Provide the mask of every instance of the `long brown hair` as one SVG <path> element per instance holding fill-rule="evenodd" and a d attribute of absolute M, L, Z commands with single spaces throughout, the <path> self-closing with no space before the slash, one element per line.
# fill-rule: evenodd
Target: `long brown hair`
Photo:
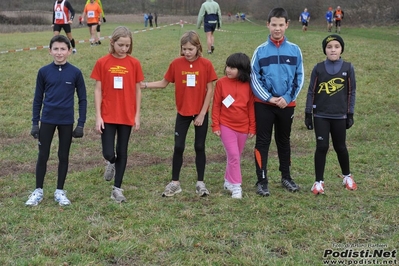
<path fill-rule="evenodd" d="M 133 40 L 131 31 L 126 27 L 124 26 L 118 26 L 113 32 L 111 37 L 110 40 L 109 53 L 111 54 L 115 53 L 114 44 L 119 38 L 124 37 L 129 37 L 131 41 L 131 44 L 127 52 L 129 55 L 132 53 L 133 45 Z"/>
<path fill-rule="evenodd" d="M 184 55 L 182 51 L 182 46 L 187 43 L 190 43 L 197 48 L 197 52 L 196 56 L 202 56 L 202 47 L 199 36 L 195 31 L 191 30 L 183 34 L 180 40 L 180 55 L 182 56 Z"/>

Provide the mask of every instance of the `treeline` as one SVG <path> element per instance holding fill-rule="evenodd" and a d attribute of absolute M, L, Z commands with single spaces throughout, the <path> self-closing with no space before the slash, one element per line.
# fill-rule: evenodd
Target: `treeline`
<path fill-rule="evenodd" d="M 296 20 L 305 7 L 309 10 L 313 21 L 324 20 L 324 15 L 330 5 L 333 9 L 340 4 L 345 13 L 345 19 L 348 23 L 359 24 L 369 24 L 376 25 L 391 24 L 399 21 L 399 6 L 397 0 L 353 0 L 349 1 L 335 0 L 328 1 L 312 0 L 217 0 L 224 15 L 229 12 L 233 14 L 239 12 L 243 12 L 254 19 L 265 20 L 269 11 L 274 7 L 279 6 L 284 7 L 288 12 L 292 20 Z M 197 15 L 200 7 L 204 0 L 101 0 L 106 13 L 119 14 L 138 14 L 146 12 L 157 12 L 158 14 L 173 15 Z M 52 11 L 53 5 L 52 1 L 46 0 L 13 0 L 11 1 L 0 1 L 0 11 L 21 11 L 25 10 Z M 79 14 L 83 9 L 85 2 L 84 0 L 69 0 Z"/>

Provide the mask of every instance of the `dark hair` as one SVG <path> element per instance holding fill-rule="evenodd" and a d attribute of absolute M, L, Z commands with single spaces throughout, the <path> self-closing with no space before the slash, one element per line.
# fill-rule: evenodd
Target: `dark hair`
<path fill-rule="evenodd" d="M 225 70 L 226 72 L 226 67 L 237 68 L 238 72 L 236 79 L 242 82 L 246 82 L 250 81 L 251 66 L 249 57 L 246 54 L 242 53 L 235 53 L 231 55 L 226 59 L 226 65 Z"/>
<path fill-rule="evenodd" d="M 284 18 L 286 23 L 288 22 L 288 13 L 284 8 L 278 7 L 277 8 L 273 8 L 269 13 L 268 17 L 268 21 L 270 24 L 272 16 L 273 17 L 280 18 Z"/>
<path fill-rule="evenodd" d="M 58 42 L 65 43 L 67 46 L 69 51 L 70 48 L 71 50 L 71 45 L 70 41 L 66 36 L 62 35 L 56 35 L 55 37 L 54 35 L 50 41 L 49 48 L 51 49 L 54 42 Z"/>

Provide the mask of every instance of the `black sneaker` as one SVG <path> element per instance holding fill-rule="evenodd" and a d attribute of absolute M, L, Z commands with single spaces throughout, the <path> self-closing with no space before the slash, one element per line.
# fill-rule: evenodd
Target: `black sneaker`
<path fill-rule="evenodd" d="M 258 182 L 257 185 L 257 191 L 256 193 L 262 196 L 269 196 L 270 194 L 269 190 L 268 189 L 268 182 L 266 181 L 261 181 L 263 182 Z"/>
<path fill-rule="evenodd" d="M 211 53 L 213 53 L 215 49 L 213 45 L 211 47 Z"/>
<path fill-rule="evenodd" d="M 288 191 L 293 192 L 299 191 L 299 186 L 292 180 L 294 179 L 288 179 L 284 178 L 280 181 L 282 182 L 282 186 L 288 190 Z"/>
<path fill-rule="evenodd" d="M 98 45 L 101 45 L 101 41 L 98 41 Z"/>

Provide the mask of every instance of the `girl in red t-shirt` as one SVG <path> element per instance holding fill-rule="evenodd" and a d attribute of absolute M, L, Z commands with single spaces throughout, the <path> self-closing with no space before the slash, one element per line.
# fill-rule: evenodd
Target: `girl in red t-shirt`
<path fill-rule="evenodd" d="M 131 56 L 132 48 L 132 33 L 125 27 L 119 26 L 114 31 L 110 39 L 110 50 L 109 54 L 97 60 L 90 77 L 96 80 L 95 89 L 96 129 L 101 135 L 103 155 L 108 162 L 104 175 L 105 180 L 110 181 L 115 177 L 111 198 L 118 202 L 123 202 L 127 200 L 123 195 L 121 186 L 127 162 L 127 156 L 128 144 L 132 128 L 139 130 L 140 124 L 141 89 L 140 84 L 144 79 L 140 62 L 135 58 Z M 115 137 L 117 134 L 116 147 L 115 152 Z"/>
<path fill-rule="evenodd" d="M 170 83 L 175 83 L 175 97 L 177 112 L 175 127 L 175 140 L 172 169 L 172 180 L 166 187 L 162 196 L 172 196 L 182 191 L 180 186 L 179 177 L 183 161 L 183 154 L 185 147 L 186 136 L 190 125 L 193 121 L 195 128 L 195 144 L 197 177 L 196 192 L 201 196 L 206 196 L 210 193 L 206 188 L 204 182 L 204 176 L 206 160 L 205 151 L 205 143 L 208 126 L 208 111 L 213 93 L 214 85 L 213 81 L 217 80 L 217 76 L 211 61 L 202 57 L 202 48 L 199 36 L 195 31 L 187 31 L 180 39 L 181 57 L 174 59 L 170 65 L 162 80 L 148 83 L 142 83 L 141 88 L 164 88 Z"/>
<path fill-rule="evenodd" d="M 254 107 L 254 96 L 249 85 L 251 68 L 249 57 L 245 54 L 241 53 L 236 53 L 229 56 L 226 61 L 225 76 L 217 81 L 213 100 L 212 111 L 212 130 L 214 134 L 220 137 L 226 152 L 227 158 L 224 187 L 232 193 L 232 198 L 242 199 L 242 190 L 241 186 L 242 180 L 241 167 L 240 165 L 241 157 L 247 138 L 251 138 L 256 134 Z"/>

